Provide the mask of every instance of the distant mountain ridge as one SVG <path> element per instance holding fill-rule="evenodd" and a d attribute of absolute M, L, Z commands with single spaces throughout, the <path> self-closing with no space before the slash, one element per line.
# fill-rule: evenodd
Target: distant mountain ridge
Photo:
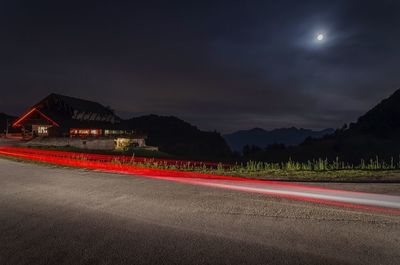
<path fill-rule="evenodd" d="M 272 144 L 283 144 L 287 146 L 293 145 L 297 145 L 303 142 L 309 137 L 315 138 L 319 138 L 333 133 L 334 129 L 329 128 L 327 129 L 316 131 L 307 129 L 291 127 L 289 128 L 281 128 L 268 131 L 261 128 L 255 128 L 248 130 L 242 130 L 229 134 L 222 135 L 223 136 L 231 148 L 232 150 L 240 152 L 242 151 L 245 145 L 252 145 L 264 148 Z"/>
<path fill-rule="evenodd" d="M 333 134 L 317 139 L 307 139 L 301 144 L 295 147 L 279 148 L 269 148 L 261 150 L 254 149 L 246 155 L 246 160 L 272 161 L 286 161 L 290 159 L 297 161 L 306 161 L 320 158 L 332 160 L 338 158 L 344 161 L 358 163 L 362 160 L 367 161 L 378 158 L 385 161 L 400 161 L 400 88 L 390 96 L 383 100 L 370 110 L 363 115 L 355 122 L 336 130 Z"/>

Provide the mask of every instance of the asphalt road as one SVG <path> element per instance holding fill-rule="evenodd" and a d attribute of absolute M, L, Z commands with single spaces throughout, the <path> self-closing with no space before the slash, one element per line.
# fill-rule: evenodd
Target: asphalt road
<path fill-rule="evenodd" d="M 400 264 L 400 215 L 314 203 L 254 193 L 187 184 L 163 180 L 82 170 L 42 166 L 0 159 L 0 264 L 199 264 Z M 368 191 L 378 190 L 383 193 L 398 194 L 399 184 L 369 184 Z M 347 184 L 346 189 L 360 189 L 358 184 Z"/>

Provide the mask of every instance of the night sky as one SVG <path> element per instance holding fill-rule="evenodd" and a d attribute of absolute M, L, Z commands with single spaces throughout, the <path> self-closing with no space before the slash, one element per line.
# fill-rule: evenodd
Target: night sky
<path fill-rule="evenodd" d="M 270 128 L 295 126 L 315 129 L 340 126 L 353 120 L 400 87 L 400 1 L 283 1 L 129 1 L 36 1 L 0 0 L 0 84 L 1 90 L 0 111 L 18 115 L 51 92 L 94 100 L 112 107 L 123 118 L 151 113 L 178 116 L 204 129 L 224 132 L 255 127 Z M 323 34 L 324 40 L 317 41 L 317 34 Z"/>

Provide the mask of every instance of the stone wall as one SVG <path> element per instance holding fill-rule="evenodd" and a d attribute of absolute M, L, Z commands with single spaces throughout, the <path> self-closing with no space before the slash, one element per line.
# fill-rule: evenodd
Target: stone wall
<path fill-rule="evenodd" d="M 54 137 L 36 138 L 26 143 L 26 145 L 35 146 L 69 146 L 83 149 L 104 150 L 115 150 L 115 143 L 113 138 L 92 138 L 82 139 L 78 138 Z"/>

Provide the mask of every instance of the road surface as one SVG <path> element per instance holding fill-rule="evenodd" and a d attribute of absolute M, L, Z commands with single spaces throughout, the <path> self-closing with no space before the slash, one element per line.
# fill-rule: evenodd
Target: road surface
<path fill-rule="evenodd" d="M 254 193 L 149 178 L 82 170 L 43 166 L 0 159 L 0 264 L 224 264 L 400 264 L 400 215 L 360 209 L 321 204 Z M 372 191 L 376 189 L 389 195 L 398 195 L 399 184 L 370 184 L 364 187 L 357 184 L 346 184 L 345 188 Z"/>

